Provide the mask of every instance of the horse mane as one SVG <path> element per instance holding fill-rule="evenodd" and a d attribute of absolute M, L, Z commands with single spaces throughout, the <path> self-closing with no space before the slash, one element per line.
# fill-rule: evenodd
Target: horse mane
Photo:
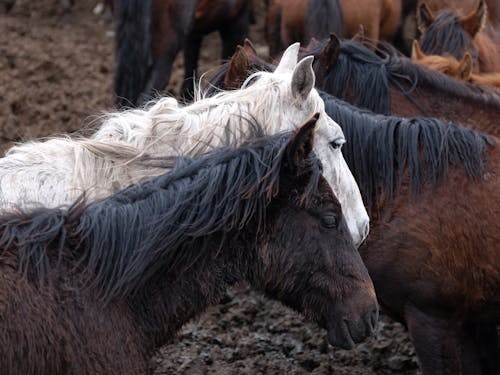
<path fill-rule="evenodd" d="M 251 222 L 260 231 L 264 226 L 267 204 L 279 192 L 281 165 L 291 133 L 284 133 L 259 139 L 238 148 L 225 147 L 195 159 L 183 157 L 163 158 L 173 165 L 173 169 L 167 173 L 132 186 L 108 198 L 86 205 L 84 198 L 68 210 L 56 209 L 42 209 L 29 213 L 21 212 L 0 217 L 0 246 L 4 252 L 17 253 L 20 271 L 39 283 L 50 282 L 49 273 L 70 258 L 74 273 L 82 272 L 86 285 L 95 289 L 104 303 L 138 293 L 141 287 L 159 272 L 185 272 L 201 256 L 214 256 L 208 253 L 209 245 L 218 244 L 217 252 L 226 240 Z M 310 158 L 310 178 L 303 194 L 309 196 L 315 193 L 321 174 L 319 159 Z"/>
<path fill-rule="evenodd" d="M 367 110 L 362 110 L 339 100 L 325 93 L 320 93 L 324 101 L 327 113 L 340 124 L 348 141 L 343 147 L 344 156 L 363 194 L 363 198 L 369 209 L 374 207 L 377 198 L 382 193 L 389 202 L 399 190 L 405 176 L 409 176 L 409 187 L 412 195 L 418 194 L 424 184 L 429 183 L 435 189 L 450 168 L 462 167 L 470 178 L 481 178 L 484 168 L 486 147 L 494 142 L 492 138 L 472 130 L 432 118 L 404 118 L 375 114 Z"/>
<path fill-rule="evenodd" d="M 306 29 L 309 35 L 305 35 L 306 41 L 308 41 L 313 37 L 318 38 L 326 38 L 332 33 L 341 36 L 345 34 L 345 29 L 343 15 L 339 0 L 309 0 L 307 4 L 306 17 L 305 22 L 307 25 Z"/>
<path fill-rule="evenodd" d="M 442 54 L 444 47 L 446 51 L 460 61 L 466 51 L 473 54 L 473 58 L 477 61 L 478 55 L 477 49 L 470 47 L 470 37 L 461 25 L 459 16 L 449 9 L 443 9 L 437 13 L 435 19 L 428 27 L 421 37 L 419 42 L 423 51 L 428 54 Z"/>
<path fill-rule="evenodd" d="M 456 80 L 443 74 L 424 68 L 412 63 L 410 59 L 403 57 L 389 44 L 382 44 L 376 54 L 358 41 L 348 40 L 342 40 L 340 52 L 337 62 L 333 64 L 323 83 L 319 83 L 319 88 L 339 98 L 351 96 L 354 105 L 365 108 L 377 113 L 390 114 L 390 91 L 398 87 L 402 94 L 411 97 L 411 92 L 416 85 L 425 85 L 445 92 L 449 95 L 479 101 L 489 105 L 496 105 L 500 110 L 500 102 L 495 91 Z M 306 53 L 318 57 L 329 40 L 325 40 Z M 410 90 L 405 90 L 404 86 L 410 86 Z"/>

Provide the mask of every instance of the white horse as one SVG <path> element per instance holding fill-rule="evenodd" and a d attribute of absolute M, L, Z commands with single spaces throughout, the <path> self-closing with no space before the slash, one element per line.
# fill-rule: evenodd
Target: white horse
<path fill-rule="evenodd" d="M 341 153 L 341 147 L 345 140 L 342 130 L 325 112 L 324 104 L 314 86 L 315 77 L 312 68 L 312 57 L 307 57 L 297 63 L 299 46 L 298 42 L 286 50 L 275 72 L 258 72 L 251 76 L 240 90 L 219 93 L 213 97 L 199 100 L 188 106 L 180 107 L 174 98 L 162 98 L 144 110 L 130 110 L 106 115 L 103 124 L 90 139 L 53 138 L 43 142 L 28 142 L 12 148 L 0 162 L 0 208 L 7 209 L 33 207 L 37 205 L 52 207 L 71 204 L 84 192 L 87 200 L 95 200 L 106 196 L 145 177 L 164 173 L 164 169 L 149 166 L 142 161 L 142 156 L 155 157 L 175 154 L 194 155 L 220 145 L 227 135 L 243 141 L 251 131 L 251 119 L 265 127 L 265 133 L 270 134 L 295 129 L 316 112 L 321 113 L 316 128 L 314 151 L 323 163 L 323 173 L 341 203 L 344 215 L 355 242 L 358 246 L 368 234 L 369 220 L 357 185 Z"/>

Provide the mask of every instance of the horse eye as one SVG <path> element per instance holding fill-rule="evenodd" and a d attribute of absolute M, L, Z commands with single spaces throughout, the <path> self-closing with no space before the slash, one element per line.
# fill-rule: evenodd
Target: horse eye
<path fill-rule="evenodd" d="M 334 149 L 340 149 L 345 142 L 346 141 L 342 139 L 338 139 L 331 142 L 330 141 L 330 146 Z"/>
<path fill-rule="evenodd" d="M 327 213 L 321 217 L 321 223 L 324 227 L 329 228 L 336 228 L 338 225 L 338 218 L 336 214 L 332 213 Z"/>

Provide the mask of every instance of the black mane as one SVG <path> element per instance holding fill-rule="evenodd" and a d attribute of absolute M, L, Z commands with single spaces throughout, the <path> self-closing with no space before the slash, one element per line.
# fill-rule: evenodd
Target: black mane
<path fill-rule="evenodd" d="M 135 293 L 160 270 L 164 271 L 176 267 L 177 273 L 188 270 L 193 261 L 202 256 L 211 256 L 204 251 L 210 245 L 222 246 L 227 237 L 239 231 L 250 222 L 258 228 L 264 226 L 266 207 L 279 190 L 282 159 L 291 134 L 287 133 L 263 138 L 237 148 L 223 148 L 196 159 L 180 157 L 163 160 L 175 164 L 172 171 L 130 187 L 104 200 L 87 205 L 83 202 L 76 203 L 68 212 L 61 209 L 43 209 L 33 213 L 21 213 L 0 218 L 0 247 L 6 251 L 17 252 L 21 271 L 41 282 L 46 281 L 50 270 L 69 259 L 78 264 L 74 272 L 85 272 L 88 285 L 97 289 L 105 302 Z M 304 194 L 309 195 L 315 193 L 321 172 L 320 161 L 312 157 L 310 165 L 311 176 Z"/>
<path fill-rule="evenodd" d="M 389 201 L 397 192 L 405 175 L 409 176 L 410 189 L 413 194 L 418 194 L 424 184 L 429 182 L 434 188 L 440 182 L 450 168 L 463 168 L 471 178 L 478 178 L 483 175 L 486 147 L 494 141 L 487 136 L 472 130 L 431 118 L 403 118 L 379 115 L 355 107 L 339 100 L 325 93 L 321 93 L 327 113 L 342 127 L 347 141 L 343 148 L 344 156 L 359 186 L 366 204 L 372 209 L 376 201 L 376 197 L 383 193 Z"/>
<path fill-rule="evenodd" d="M 471 36 L 465 30 L 462 26 L 459 16 L 455 15 L 453 11 L 446 9 L 439 12 L 434 20 L 425 31 L 419 41 L 422 51 L 427 54 L 434 55 L 439 55 L 447 53 L 453 56 L 460 61 L 468 50 L 475 61 L 478 57 L 478 51 L 473 45 Z"/>
<path fill-rule="evenodd" d="M 365 108 L 377 113 L 389 114 L 391 106 L 390 99 L 390 92 L 395 88 L 403 95 L 411 97 L 412 89 L 417 85 L 427 86 L 440 91 L 444 91 L 449 95 L 459 98 L 466 98 L 497 106 L 500 111 L 500 102 L 495 91 L 482 88 L 454 79 L 438 72 L 423 68 L 412 63 L 410 59 L 402 56 L 391 46 L 385 45 L 376 53 L 365 47 L 362 43 L 351 40 L 342 40 L 340 52 L 337 62 L 332 67 L 323 82 L 317 82 L 317 87 L 339 98 L 351 97 L 354 105 Z M 306 53 L 318 57 L 329 40 L 324 40 Z M 317 60 L 315 64 L 321 63 Z"/>

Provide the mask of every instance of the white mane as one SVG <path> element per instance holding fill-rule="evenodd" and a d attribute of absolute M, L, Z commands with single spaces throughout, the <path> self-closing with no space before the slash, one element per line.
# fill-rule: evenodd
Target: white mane
<path fill-rule="evenodd" d="M 312 70 L 312 57 L 296 63 L 299 45 L 295 44 L 288 48 L 274 73 L 262 72 L 256 73 L 247 80 L 242 89 L 218 94 L 183 107 L 174 98 L 162 98 L 143 109 L 129 110 L 105 115 L 101 126 L 91 138 L 55 138 L 40 142 L 29 142 L 12 148 L 0 162 L 0 209 L 30 208 L 40 205 L 51 207 L 72 204 L 83 192 L 88 201 L 103 198 L 145 177 L 164 173 L 165 169 L 149 166 L 144 163 L 143 157 L 157 157 L 181 154 L 193 156 L 207 151 L 231 139 L 233 144 L 244 141 L 251 133 L 255 122 L 264 127 L 265 134 L 294 130 L 318 111 L 320 115 L 316 129 L 315 152 L 323 162 L 326 178 L 342 204 L 344 213 L 356 243 L 366 236 L 368 217 L 357 186 L 345 162 L 339 149 L 332 149 L 332 143 L 345 141 L 341 128 L 325 113 L 324 104 L 314 87 L 314 74 Z"/>

